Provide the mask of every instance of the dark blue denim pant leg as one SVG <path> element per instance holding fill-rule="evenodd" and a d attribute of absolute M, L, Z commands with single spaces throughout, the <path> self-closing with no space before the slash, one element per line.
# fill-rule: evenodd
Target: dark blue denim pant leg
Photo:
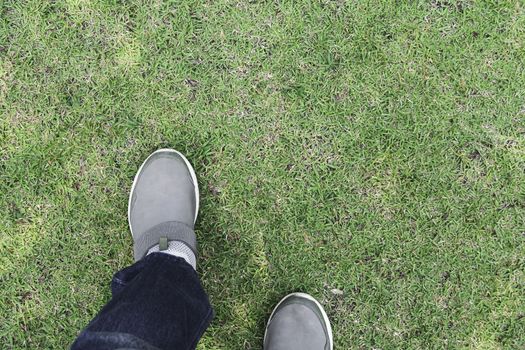
<path fill-rule="evenodd" d="M 112 298 L 73 343 L 71 349 L 76 350 L 95 349 L 102 350 L 119 349 L 164 350 L 173 349 L 180 350 L 193 349 L 213 318 L 213 312 L 207 296 L 194 269 L 183 259 L 163 253 L 153 253 L 132 265 L 116 273 L 112 281 Z"/>

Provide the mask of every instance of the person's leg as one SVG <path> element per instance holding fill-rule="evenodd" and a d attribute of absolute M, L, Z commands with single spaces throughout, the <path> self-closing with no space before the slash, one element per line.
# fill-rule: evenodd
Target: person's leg
<path fill-rule="evenodd" d="M 113 276 L 112 287 L 113 297 L 80 335 L 72 346 L 72 350 L 89 349 L 109 350 L 114 349 L 193 349 L 212 318 L 212 310 L 206 294 L 202 288 L 195 270 L 182 258 L 162 253 L 152 253 L 133 265 L 118 272 Z"/>
<path fill-rule="evenodd" d="M 273 311 L 269 319 L 266 330 L 264 340 L 264 350 L 333 350 L 333 339 L 331 327 L 329 320 L 322 306 L 314 298 L 307 294 L 301 293 L 292 293 L 281 300 Z"/>
<path fill-rule="evenodd" d="M 73 343 L 71 349 L 193 349 L 213 317 L 213 311 L 196 273 L 196 244 L 194 225 L 198 212 L 199 191 L 194 170 L 183 155 L 173 150 L 165 149 L 153 153 L 141 166 L 135 178 L 130 195 L 128 214 L 130 228 L 134 241 L 135 264 L 115 274 L 112 283 L 112 298 Z"/>

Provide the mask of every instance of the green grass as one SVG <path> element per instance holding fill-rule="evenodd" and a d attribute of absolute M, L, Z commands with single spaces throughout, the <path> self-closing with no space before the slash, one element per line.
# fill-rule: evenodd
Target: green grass
<path fill-rule="evenodd" d="M 260 349 L 266 319 L 281 296 L 294 291 L 310 292 L 324 304 L 333 323 L 336 349 L 517 349 L 525 345 L 525 4 L 521 1 L 250 1 L 70 0 L 42 1 L 0 0 L 0 342 L 3 349 L 65 349 L 110 297 L 108 285 L 113 273 L 133 262 L 126 216 L 128 192 L 136 169 L 149 153 L 160 147 L 173 147 L 185 153 L 197 169 L 201 191 L 202 211 L 196 226 L 201 252 L 198 270 L 217 314 L 198 349 Z"/>

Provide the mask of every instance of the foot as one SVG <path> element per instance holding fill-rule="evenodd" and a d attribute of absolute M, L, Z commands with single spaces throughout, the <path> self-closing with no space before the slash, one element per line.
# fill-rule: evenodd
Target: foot
<path fill-rule="evenodd" d="M 165 250 L 171 247 L 171 242 L 184 243 L 196 256 L 196 238 L 194 232 L 194 225 L 198 214 L 199 202 L 199 191 L 195 173 L 190 163 L 180 152 L 170 149 L 160 149 L 151 154 L 140 167 L 135 177 L 129 198 L 128 213 L 128 220 L 134 243 L 134 257 L 136 261 L 141 259 L 152 249 Z"/>
<path fill-rule="evenodd" d="M 307 294 L 301 293 L 294 293 L 283 298 L 275 308 L 268 322 L 264 339 L 264 350 L 333 350 L 333 345 L 332 330 L 327 316 L 323 308 L 314 298 Z"/>

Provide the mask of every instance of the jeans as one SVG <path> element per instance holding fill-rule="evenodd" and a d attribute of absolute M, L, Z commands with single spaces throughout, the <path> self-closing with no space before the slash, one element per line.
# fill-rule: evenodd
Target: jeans
<path fill-rule="evenodd" d="M 184 259 L 163 253 L 152 253 L 130 266 L 116 273 L 111 283 L 112 298 L 80 334 L 71 347 L 72 350 L 99 349 L 97 350 L 122 349 L 135 350 L 194 349 L 200 338 L 213 318 L 213 310 L 195 271 Z"/>

